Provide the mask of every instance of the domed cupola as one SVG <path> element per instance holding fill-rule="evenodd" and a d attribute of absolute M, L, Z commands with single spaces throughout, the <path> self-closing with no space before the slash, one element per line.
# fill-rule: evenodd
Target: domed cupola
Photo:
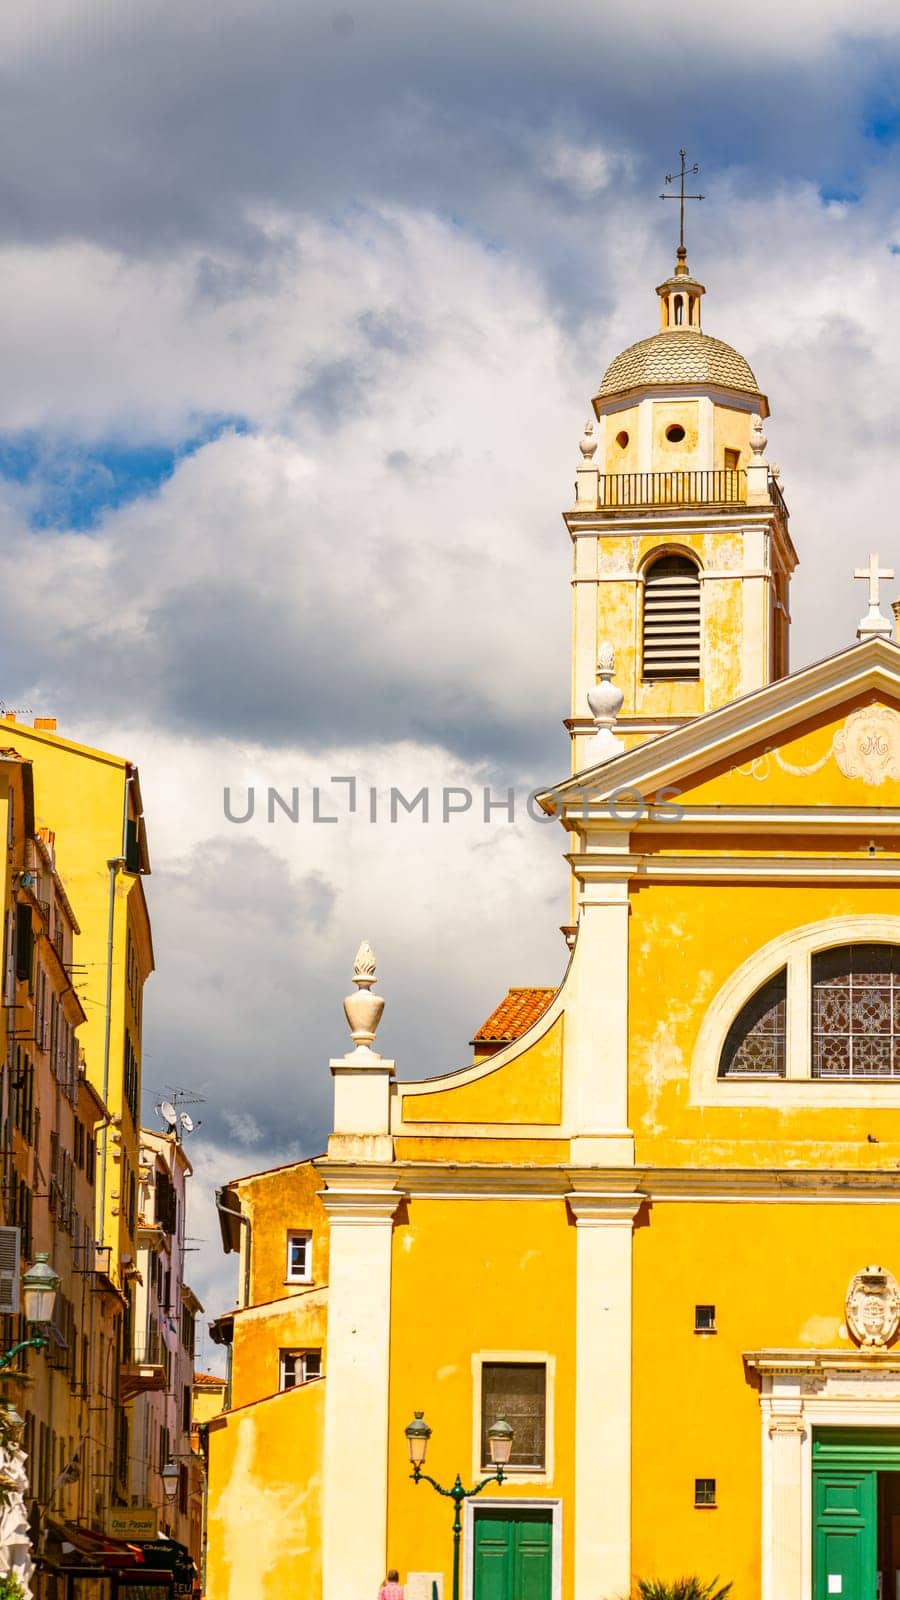
<path fill-rule="evenodd" d="M 706 287 L 690 274 L 682 245 L 673 275 L 657 286 L 661 316 L 659 333 L 633 344 L 616 356 L 607 368 L 593 403 L 598 418 L 609 408 L 607 401 L 620 401 L 651 388 L 685 391 L 731 390 L 753 404 L 750 408 L 764 418 L 769 414 L 768 400 L 760 389 L 752 369 L 743 356 L 727 343 L 703 333 L 701 326 L 701 300 Z"/>

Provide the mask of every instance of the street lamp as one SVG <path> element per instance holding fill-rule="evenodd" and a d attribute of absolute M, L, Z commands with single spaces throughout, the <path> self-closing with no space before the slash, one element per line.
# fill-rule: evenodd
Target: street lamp
<path fill-rule="evenodd" d="M 170 1461 L 161 1471 L 160 1476 L 166 1501 L 170 1504 L 174 1503 L 180 1480 L 180 1468 L 176 1461 Z"/>
<path fill-rule="evenodd" d="M 422 1471 L 432 1430 L 425 1421 L 423 1412 L 416 1410 L 413 1421 L 405 1429 L 414 1483 L 426 1480 L 440 1495 L 452 1498 L 454 1503 L 452 1600 L 459 1600 L 459 1579 L 461 1532 L 461 1507 L 464 1500 L 477 1496 L 491 1483 L 503 1484 L 505 1476 L 503 1468 L 509 1463 L 513 1439 L 513 1430 L 504 1419 L 498 1419 L 487 1431 L 491 1459 L 496 1471 L 469 1490 L 464 1489 L 458 1473 L 451 1489 L 445 1489 L 432 1477 Z"/>
<path fill-rule="evenodd" d="M 23 1275 L 22 1284 L 25 1320 L 35 1331 L 31 1337 L 16 1344 L 0 1360 L 0 1370 L 8 1366 L 21 1351 L 28 1348 L 42 1350 L 49 1347 L 50 1339 L 47 1329 L 52 1322 L 56 1298 L 61 1282 L 60 1277 L 51 1266 L 47 1252 L 37 1252 L 33 1267 Z"/>

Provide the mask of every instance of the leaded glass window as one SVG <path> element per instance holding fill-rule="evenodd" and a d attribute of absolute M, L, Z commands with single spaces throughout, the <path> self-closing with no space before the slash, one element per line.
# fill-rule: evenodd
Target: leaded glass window
<path fill-rule="evenodd" d="M 812 1076 L 819 1078 L 875 1078 L 900 1076 L 900 947 L 882 944 L 857 944 L 820 952 L 812 957 Z"/>
<path fill-rule="evenodd" d="M 482 1465 L 485 1470 L 492 1470 L 488 1429 L 501 1418 L 508 1422 L 513 1431 L 510 1467 L 514 1469 L 544 1469 L 546 1448 L 546 1367 L 543 1363 L 485 1362 L 482 1367 L 482 1400 L 481 1439 Z"/>
<path fill-rule="evenodd" d="M 720 1058 L 719 1077 L 784 1076 L 786 1047 L 786 968 L 782 970 L 763 985 L 741 1010 L 730 1029 Z"/>

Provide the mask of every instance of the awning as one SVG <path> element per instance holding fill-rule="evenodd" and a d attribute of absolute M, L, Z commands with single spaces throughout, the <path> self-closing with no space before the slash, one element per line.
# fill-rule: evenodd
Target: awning
<path fill-rule="evenodd" d="M 103 1533 L 77 1524 L 63 1523 L 48 1517 L 46 1524 L 49 1536 L 59 1548 L 59 1554 L 54 1553 L 50 1558 L 66 1570 L 79 1570 L 85 1563 L 108 1570 L 129 1570 L 145 1566 L 145 1559 L 140 1546 L 114 1538 Z"/>

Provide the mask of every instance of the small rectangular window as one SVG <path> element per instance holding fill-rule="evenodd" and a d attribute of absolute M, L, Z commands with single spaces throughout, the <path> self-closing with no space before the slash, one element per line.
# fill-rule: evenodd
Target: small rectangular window
<path fill-rule="evenodd" d="M 542 1363 L 485 1362 L 482 1367 L 481 1446 L 481 1466 L 488 1471 L 493 1470 L 488 1435 L 489 1428 L 502 1418 L 514 1429 L 510 1465 L 513 1470 L 544 1470 L 546 1457 L 546 1365 Z"/>
<path fill-rule="evenodd" d="M 711 1333 L 716 1332 L 716 1310 L 715 1305 L 707 1304 L 697 1304 L 695 1308 L 695 1332 L 702 1333 Z"/>
<path fill-rule="evenodd" d="M 740 450 L 726 447 L 724 451 L 724 466 L 727 471 L 735 471 L 739 469 L 740 463 Z"/>
<path fill-rule="evenodd" d="M 312 1277 L 311 1268 L 311 1234 L 307 1231 L 290 1231 L 287 1236 L 287 1255 L 286 1278 L 288 1282 L 310 1282 Z"/>
<path fill-rule="evenodd" d="M 280 1353 L 280 1389 L 285 1390 L 295 1387 L 321 1375 L 321 1350 L 283 1349 Z"/>
<path fill-rule="evenodd" d="M 695 1497 L 694 1501 L 695 1507 L 716 1507 L 716 1480 L 711 1478 L 697 1478 L 695 1482 Z"/>

